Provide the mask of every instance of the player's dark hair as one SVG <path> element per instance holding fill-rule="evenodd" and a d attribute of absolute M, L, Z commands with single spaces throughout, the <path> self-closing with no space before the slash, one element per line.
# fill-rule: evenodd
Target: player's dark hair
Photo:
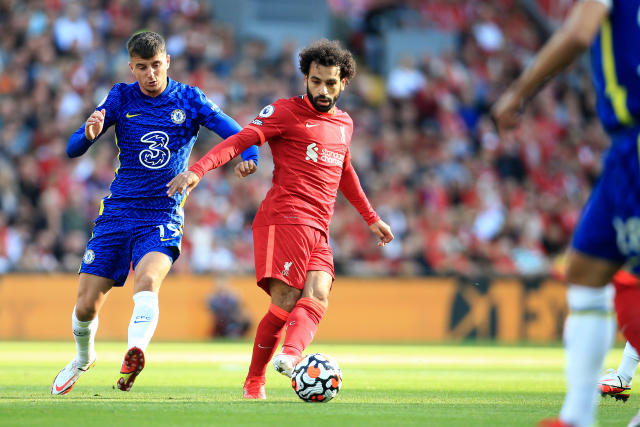
<path fill-rule="evenodd" d="M 166 51 L 164 38 L 160 34 L 150 31 L 143 31 L 135 34 L 128 40 L 127 45 L 128 52 L 130 57 L 139 57 L 143 59 L 151 58 L 157 54 Z"/>
<path fill-rule="evenodd" d="M 349 81 L 356 75 L 356 64 L 351 52 L 343 48 L 338 41 L 331 41 L 326 39 L 322 39 L 312 43 L 303 49 L 299 55 L 299 66 L 300 70 L 305 76 L 309 76 L 310 65 L 314 61 L 320 65 L 327 66 L 338 66 L 340 69 L 340 79 L 345 78 Z"/>

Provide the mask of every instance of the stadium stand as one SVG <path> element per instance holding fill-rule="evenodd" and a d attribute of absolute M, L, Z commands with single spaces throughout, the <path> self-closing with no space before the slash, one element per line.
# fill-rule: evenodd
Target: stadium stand
<path fill-rule="evenodd" d="M 608 144 L 594 114 L 595 101 L 586 67 L 579 66 L 547 86 L 524 116 L 521 128 L 512 138 L 499 139 L 487 114 L 490 105 L 541 45 L 542 38 L 517 1 L 417 1 L 331 0 L 327 3 L 332 37 L 340 37 L 358 57 L 359 72 L 338 105 L 351 114 L 356 125 L 352 148 L 355 167 L 374 207 L 393 228 L 397 239 L 380 252 L 358 214 L 341 198 L 331 228 L 337 273 L 359 275 L 414 275 L 455 274 L 465 276 L 552 275 L 600 167 L 598 160 Z M 76 271 L 97 209 L 113 177 L 117 153 L 112 134 L 105 135 L 87 156 L 72 160 L 65 157 L 65 142 L 117 81 L 131 81 L 124 44 L 131 32 L 147 28 L 164 34 L 172 57 L 170 73 L 173 78 L 198 86 L 242 125 L 247 124 L 261 107 L 277 99 L 302 93 L 302 81 L 296 66 L 297 40 L 278 33 L 278 41 L 247 34 L 216 14 L 212 2 L 191 0 L 127 1 L 0 0 L 0 225 L 0 271 Z M 259 172 L 244 181 L 234 177 L 231 166 L 209 174 L 188 200 L 183 254 L 173 271 L 246 273 L 253 270 L 250 222 L 270 183 L 271 167 L 269 148 L 262 148 Z M 200 158 L 218 139 L 204 129 L 191 158 Z M 425 34 L 433 49 L 416 52 L 401 40 L 415 40 L 416 35 Z M 263 11 L 266 19 L 278 16 L 275 10 Z"/>

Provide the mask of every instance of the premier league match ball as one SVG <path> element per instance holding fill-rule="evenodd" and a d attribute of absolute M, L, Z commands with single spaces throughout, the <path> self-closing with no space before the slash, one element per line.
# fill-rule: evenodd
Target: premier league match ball
<path fill-rule="evenodd" d="M 333 359 L 326 355 L 320 353 L 316 353 L 305 356 L 295 367 L 291 377 L 293 389 L 300 399 L 309 402 L 327 402 L 334 398 L 338 393 L 342 384 L 342 373 L 337 363 Z"/>

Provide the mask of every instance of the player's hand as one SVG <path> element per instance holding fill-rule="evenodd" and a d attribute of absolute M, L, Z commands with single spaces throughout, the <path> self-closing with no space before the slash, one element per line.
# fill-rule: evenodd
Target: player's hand
<path fill-rule="evenodd" d="M 493 106 L 491 110 L 491 116 L 499 133 L 513 129 L 518 125 L 524 102 L 523 98 L 512 88 L 511 88 L 501 96 Z"/>
<path fill-rule="evenodd" d="M 243 161 L 237 164 L 234 169 L 234 172 L 237 177 L 242 178 L 254 173 L 257 169 L 257 166 L 253 160 L 246 160 L 248 161 Z"/>
<path fill-rule="evenodd" d="M 191 191 L 200 181 L 200 177 L 195 173 L 188 170 L 181 173 L 172 179 L 166 186 L 168 187 L 167 194 L 170 198 L 176 193 L 188 195 Z"/>
<path fill-rule="evenodd" d="M 103 129 L 106 111 L 107 110 L 103 109 L 99 111 L 94 111 L 91 115 L 87 120 L 85 124 L 85 136 L 88 140 L 93 141 L 100 133 Z"/>
<path fill-rule="evenodd" d="M 390 242 L 394 239 L 390 226 L 383 221 L 379 220 L 369 226 L 370 230 L 381 240 L 378 242 L 378 246 L 384 246 Z"/>

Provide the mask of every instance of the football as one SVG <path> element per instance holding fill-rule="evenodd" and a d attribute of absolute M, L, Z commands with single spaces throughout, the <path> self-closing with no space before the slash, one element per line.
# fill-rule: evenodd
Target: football
<path fill-rule="evenodd" d="M 320 353 L 316 353 L 305 356 L 295 367 L 291 377 L 293 389 L 300 399 L 309 402 L 327 402 L 334 398 L 338 393 L 342 385 L 342 374 L 338 365 L 335 360 L 328 356 Z"/>

